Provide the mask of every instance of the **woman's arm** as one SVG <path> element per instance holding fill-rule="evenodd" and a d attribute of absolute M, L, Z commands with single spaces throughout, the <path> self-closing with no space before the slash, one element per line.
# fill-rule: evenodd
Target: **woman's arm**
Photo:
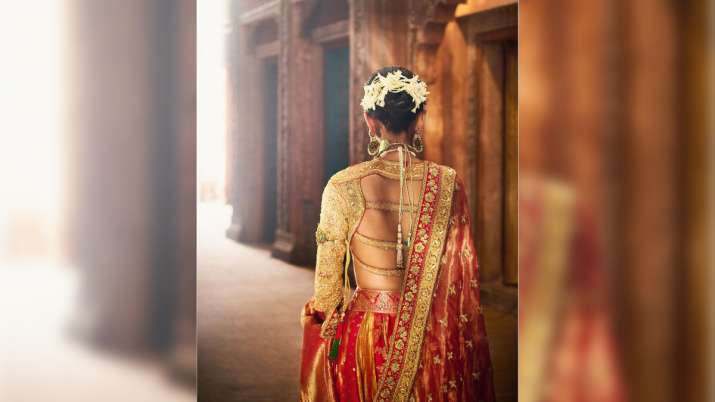
<path fill-rule="evenodd" d="M 348 227 L 345 212 L 345 203 L 334 183 L 329 182 L 324 189 L 321 205 L 320 221 L 316 232 L 317 250 L 315 280 L 315 294 L 314 309 L 324 313 L 328 313 L 336 308 L 342 300 L 343 294 L 343 265 L 346 252 L 346 242 Z"/>

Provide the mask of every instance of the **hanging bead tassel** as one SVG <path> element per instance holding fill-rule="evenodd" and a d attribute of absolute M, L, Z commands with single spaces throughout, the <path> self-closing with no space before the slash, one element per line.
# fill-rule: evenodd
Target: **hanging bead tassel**
<path fill-rule="evenodd" d="M 402 212 L 403 198 L 403 189 L 405 184 L 404 157 L 402 146 L 398 148 L 398 153 L 400 165 L 400 187 L 399 210 L 398 223 L 397 227 L 396 256 L 396 266 L 399 270 L 403 268 L 403 263 L 402 230 L 402 224 L 401 226 L 403 211 Z"/>
<path fill-rule="evenodd" d="M 396 254 L 396 267 L 400 270 L 403 266 L 403 258 L 402 235 L 402 228 L 401 223 L 398 223 L 397 231 Z"/>

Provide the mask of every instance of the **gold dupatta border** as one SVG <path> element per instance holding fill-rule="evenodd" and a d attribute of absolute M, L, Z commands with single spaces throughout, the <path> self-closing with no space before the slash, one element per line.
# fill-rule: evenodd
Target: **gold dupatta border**
<path fill-rule="evenodd" d="M 423 192 L 417 227 L 417 235 L 410 250 L 409 262 L 397 315 L 397 322 L 390 341 L 388 355 L 377 391 L 376 402 L 404 402 L 409 398 L 418 366 L 426 322 L 430 309 L 435 282 L 438 276 L 440 259 L 444 246 L 452 203 L 455 178 L 455 170 L 430 163 L 425 180 L 426 184 Z"/>

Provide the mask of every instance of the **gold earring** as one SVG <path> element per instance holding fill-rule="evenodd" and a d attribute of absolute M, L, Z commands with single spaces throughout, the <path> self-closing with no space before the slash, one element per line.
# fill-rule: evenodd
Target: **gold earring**
<path fill-rule="evenodd" d="M 424 149 L 424 143 L 420 131 L 417 131 L 413 137 L 412 141 L 412 145 L 414 149 L 417 153 L 421 153 Z"/>
<path fill-rule="evenodd" d="M 381 144 L 377 136 L 373 136 L 371 131 L 372 130 L 368 129 L 368 134 L 370 138 L 370 140 L 367 147 L 367 151 L 369 155 L 373 157 L 377 155 L 380 151 L 380 146 Z"/>

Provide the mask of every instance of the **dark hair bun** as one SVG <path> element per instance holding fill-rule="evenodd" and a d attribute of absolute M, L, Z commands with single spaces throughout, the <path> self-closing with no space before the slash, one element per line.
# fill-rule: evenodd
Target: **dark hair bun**
<path fill-rule="evenodd" d="M 366 112 L 369 116 L 377 119 L 384 124 L 387 129 L 392 132 L 399 132 L 406 131 L 424 109 L 424 102 L 417 108 L 416 112 L 411 112 L 415 106 L 415 102 L 410 94 L 404 91 L 398 92 L 388 92 L 385 96 L 385 106 L 375 105 L 375 108 Z M 385 67 L 373 73 L 366 83 L 369 85 L 374 81 L 378 74 L 385 76 L 389 73 L 400 71 L 404 77 L 411 78 L 415 75 L 413 72 L 403 67 Z"/>

